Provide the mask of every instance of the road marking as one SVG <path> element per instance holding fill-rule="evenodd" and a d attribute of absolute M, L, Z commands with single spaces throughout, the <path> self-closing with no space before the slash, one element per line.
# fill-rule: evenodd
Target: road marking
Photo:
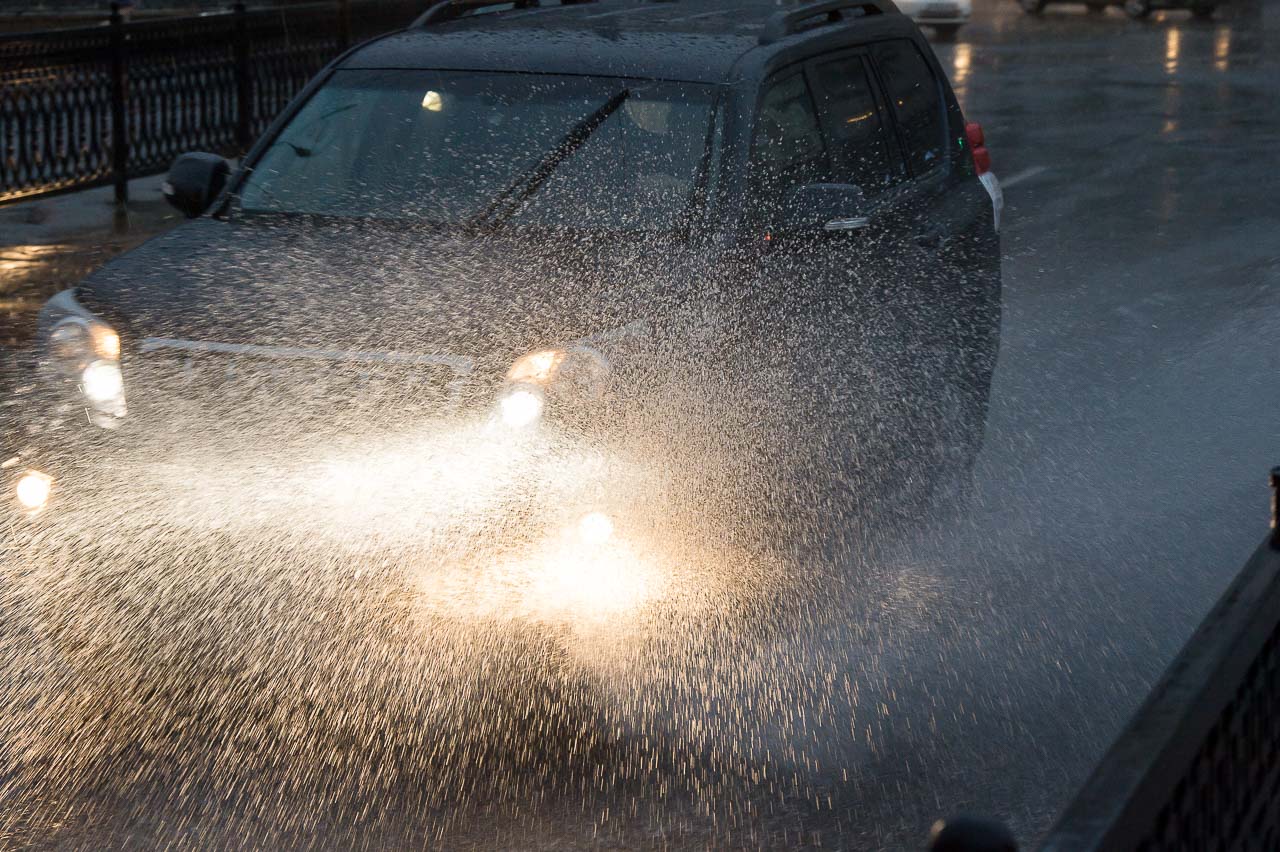
<path fill-rule="evenodd" d="M 1002 187 L 1008 188 L 1025 181 L 1049 170 L 1048 166 L 1041 165 L 1031 167 L 1023 170 L 1006 179 L 1000 181 Z"/>

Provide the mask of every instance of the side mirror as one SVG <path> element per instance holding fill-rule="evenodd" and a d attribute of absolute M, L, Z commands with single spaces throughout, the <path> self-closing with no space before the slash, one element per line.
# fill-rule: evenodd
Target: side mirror
<path fill-rule="evenodd" d="M 199 217 L 221 193 L 225 186 L 230 172 L 230 166 L 224 158 L 211 153 L 188 153 L 180 156 L 175 160 L 162 187 L 162 191 L 169 203 L 189 218 Z"/>
<path fill-rule="evenodd" d="M 798 186 L 789 191 L 783 199 L 782 223 L 785 230 L 816 232 L 857 230 L 865 227 L 870 223 L 866 213 L 866 199 L 860 187 L 848 184 L 821 183 Z"/>

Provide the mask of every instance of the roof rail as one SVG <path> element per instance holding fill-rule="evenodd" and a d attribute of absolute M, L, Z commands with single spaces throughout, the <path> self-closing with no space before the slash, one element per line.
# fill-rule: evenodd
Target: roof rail
<path fill-rule="evenodd" d="M 504 11 L 503 7 L 512 10 L 523 10 L 540 7 L 542 3 L 538 0 L 435 0 L 428 9 L 413 22 L 412 27 L 428 27 L 470 15 Z M 580 3 L 595 2 L 595 0 L 554 0 L 555 5 L 575 5 Z"/>
<path fill-rule="evenodd" d="M 884 0 L 825 0 L 776 13 L 767 20 L 758 39 L 760 44 L 768 44 L 797 33 L 806 28 L 802 25 L 816 17 L 825 16 L 827 24 L 838 23 L 848 18 L 855 18 L 895 12 L 897 8 Z"/>

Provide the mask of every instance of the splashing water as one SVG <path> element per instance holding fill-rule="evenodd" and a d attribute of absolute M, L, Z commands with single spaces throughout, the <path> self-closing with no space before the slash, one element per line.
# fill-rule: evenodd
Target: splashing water
<path fill-rule="evenodd" d="M 538 845 L 560 835 L 633 845 L 703 845 L 725 835 L 763 844 L 795 830 L 853 788 L 883 710 L 862 707 L 848 647 L 866 648 L 851 601 L 865 592 L 867 542 L 892 519 L 869 523 L 877 464 L 852 469 L 843 460 L 854 451 L 871 463 L 882 446 L 855 428 L 827 432 L 826 406 L 858 396 L 861 419 L 892 403 L 887 372 L 870 373 L 756 345 L 734 373 L 715 352 L 734 334 L 734 313 L 682 308 L 672 294 L 642 284 L 656 276 L 651 252 L 615 255 L 608 264 L 573 257 L 573 246 L 516 264 L 466 245 L 362 235 L 370 255 L 355 282 L 328 238 L 275 234 L 233 261 L 255 270 L 252 287 L 223 287 L 228 259 L 214 252 L 191 260 L 189 299 L 203 318 L 179 329 L 156 324 L 152 339 L 213 337 L 199 325 L 267 305 L 244 332 L 245 340 L 292 341 L 310 353 L 416 352 L 456 358 L 429 387 L 384 364 L 241 358 L 155 347 L 124 366 L 130 421 L 145 425 L 108 448 L 65 433 L 83 463 L 58 476 L 48 512 L 8 520 L 4 544 L 7 698 L 1 756 L 8 771 L 0 835 L 19 843 L 263 846 Z M 494 384 L 470 378 L 531 350 L 634 324 L 638 303 L 665 315 L 662 330 L 595 340 L 613 369 L 609 397 L 531 428 L 494 415 Z M 797 351 L 821 328 L 798 304 L 788 326 Z M 307 282 L 311 298 L 298 301 L 291 282 Z M 721 274 L 692 275 L 714 291 Z"/>

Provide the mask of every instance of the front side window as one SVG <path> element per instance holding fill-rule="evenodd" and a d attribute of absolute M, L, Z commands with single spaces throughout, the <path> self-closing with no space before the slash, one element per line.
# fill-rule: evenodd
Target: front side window
<path fill-rule="evenodd" d="M 828 130 L 834 169 L 840 181 L 858 186 L 869 199 L 902 180 L 904 168 L 896 141 L 892 139 L 883 121 L 867 70 L 859 54 L 814 63 L 812 74 L 814 93 Z"/>
<path fill-rule="evenodd" d="M 341 70 L 309 100 L 260 158 L 240 190 L 240 210 L 245 213 L 294 213 L 458 223 L 473 219 L 501 196 L 516 200 L 521 186 L 578 125 L 623 93 L 625 97 L 545 179 L 537 190 L 516 205 L 510 221 L 520 224 L 615 230 L 677 228 L 693 198 L 706 153 L 715 88 L 701 85 L 606 78 L 416 70 Z"/>
<path fill-rule="evenodd" d="M 764 93 L 756 123 L 752 151 L 751 180 L 756 201 L 767 219 L 775 219 L 779 213 L 788 190 L 801 185 L 830 181 L 832 177 L 816 110 L 802 74 L 795 73 L 770 85 Z"/>
<path fill-rule="evenodd" d="M 908 164 L 913 175 L 919 176 L 940 165 L 945 158 L 945 128 L 938 83 L 929 64 L 914 44 L 907 40 L 896 40 L 872 46 L 872 54 L 891 103 L 892 109 L 907 148 Z"/>

